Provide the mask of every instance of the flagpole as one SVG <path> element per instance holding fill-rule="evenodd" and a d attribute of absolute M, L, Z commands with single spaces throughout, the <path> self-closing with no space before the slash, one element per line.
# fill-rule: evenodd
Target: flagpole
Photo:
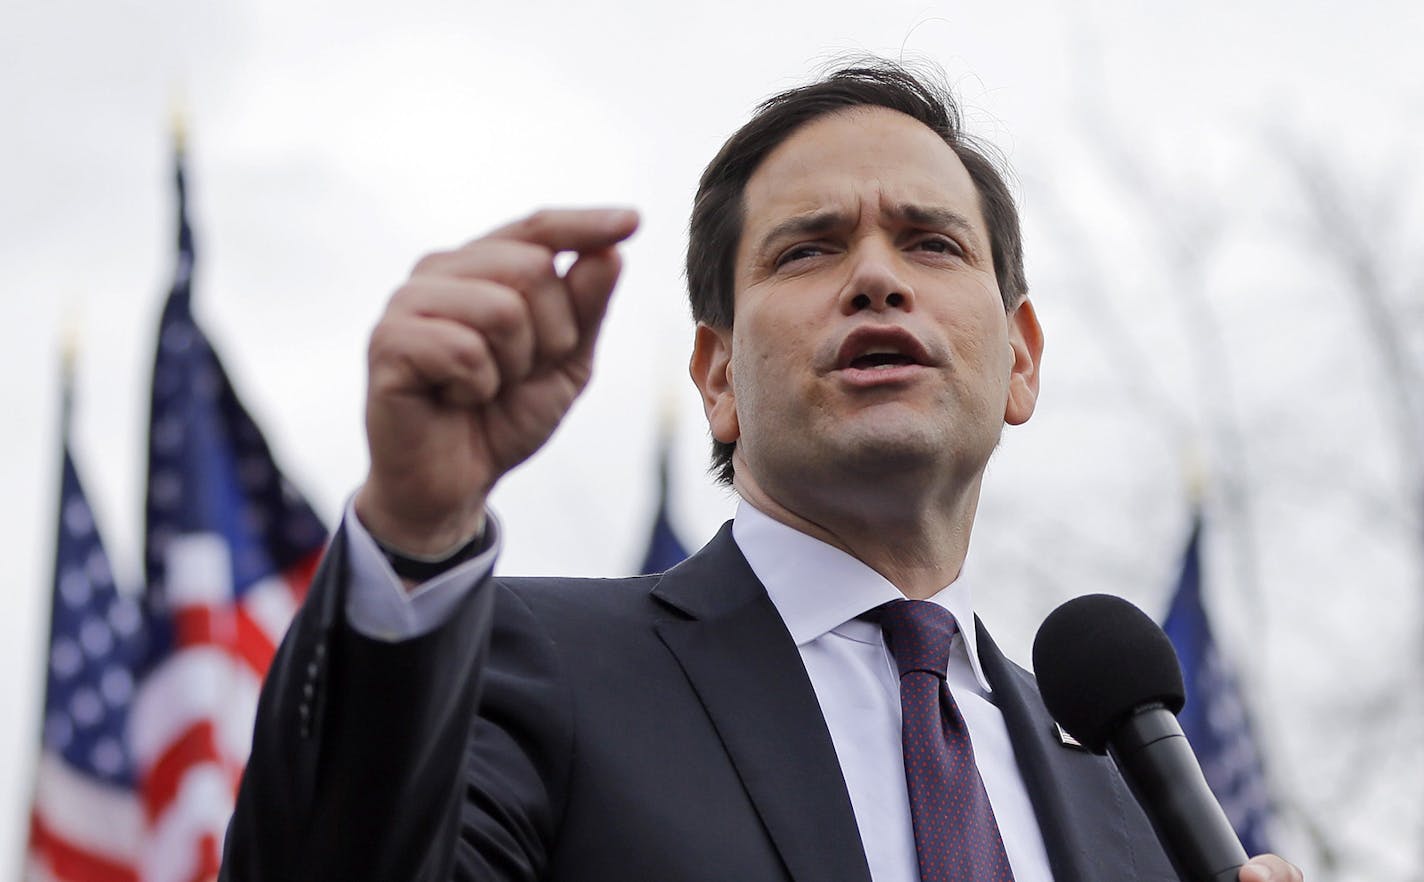
<path fill-rule="evenodd" d="M 60 366 L 61 400 L 58 424 L 60 438 L 59 487 L 54 524 L 60 524 L 63 516 L 63 492 L 65 460 L 68 455 L 75 370 L 78 354 L 78 337 L 77 322 L 72 308 L 67 310 L 60 329 Z M 48 694 L 50 640 L 46 638 L 44 661 L 40 668 L 44 673 L 44 681 L 40 691 L 39 714 L 41 736 L 30 768 L 29 809 L 25 817 L 27 830 L 17 852 L 13 878 L 18 882 L 27 882 L 27 872 L 33 859 L 33 829 L 36 800 L 39 790 L 39 767 L 44 748 L 43 727 Z M 50 596 L 50 618 L 53 619 L 54 586 L 57 582 L 58 550 L 63 527 L 59 525 L 55 532 L 55 550 L 50 554 L 52 570 L 50 584 L 46 593 Z M 46 623 L 45 630 L 47 634 L 52 631 L 53 621 Z"/>

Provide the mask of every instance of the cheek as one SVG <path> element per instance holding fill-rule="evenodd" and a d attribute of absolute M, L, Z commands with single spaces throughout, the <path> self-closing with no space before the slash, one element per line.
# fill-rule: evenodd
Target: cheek
<path fill-rule="evenodd" d="M 734 370 L 743 372 L 743 380 L 756 379 L 762 383 L 790 380 L 784 373 L 796 360 L 804 331 L 803 327 L 782 319 L 766 310 L 759 310 L 745 316 L 745 321 L 739 321 L 734 335 L 733 358 Z"/>
<path fill-rule="evenodd" d="M 805 350 L 807 344 L 804 329 L 787 323 L 760 321 L 751 315 L 750 320 L 739 326 L 744 332 L 735 336 L 731 364 L 733 388 L 739 403 L 738 409 L 744 418 L 756 412 L 761 414 L 762 420 L 775 420 L 778 416 L 797 409 L 801 403 L 814 392 L 806 386 L 810 376 L 811 354 Z"/>
<path fill-rule="evenodd" d="M 985 394 L 1001 386 L 1006 390 L 1014 360 L 1014 356 L 1007 334 L 1006 325 L 1002 311 L 989 314 L 967 316 L 962 314 L 952 319 L 948 330 L 958 364 L 980 380 L 975 384 L 985 388 Z"/>
<path fill-rule="evenodd" d="M 996 350 L 998 337 L 1002 335 L 990 324 L 990 320 L 979 311 L 963 310 L 945 319 L 947 336 L 962 360 L 977 367 L 984 364 L 990 350 Z M 990 359 L 996 364 L 998 359 Z"/>

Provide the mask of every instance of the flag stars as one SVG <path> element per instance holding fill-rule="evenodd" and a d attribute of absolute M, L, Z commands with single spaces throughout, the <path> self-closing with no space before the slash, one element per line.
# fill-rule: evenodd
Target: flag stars
<path fill-rule="evenodd" d="M 80 630 L 80 643 L 85 651 L 91 658 L 98 659 L 107 655 L 113 648 L 114 643 L 113 634 L 105 620 L 96 616 L 92 616 L 85 619 Z"/>
<path fill-rule="evenodd" d="M 72 499 L 64 507 L 63 516 L 65 528 L 76 538 L 81 539 L 86 538 L 93 532 L 94 526 L 93 517 L 88 505 L 81 499 Z"/>
<path fill-rule="evenodd" d="M 59 580 L 59 590 L 62 601 L 71 609 L 81 609 L 89 603 L 93 593 L 92 585 L 84 570 L 78 567 L 68 567 L 62 573 Z"/>
<path fill-rule="evenodd" d="M 57 638 L 53 643 L 50 654 L 50 666 L 52 671 L 62 679 L 70 679 L 79 673 L 83 666 L 83 655 L 78 646 L 74 641 L 64 638 Z"/>
<path fill-rule="evenodd" d="M 120 708 L 125 706 L 133 695 L 133 682 L 131 674 L 121 666 L 110 666 L 104 672 L 100 680 L 100 686 L 99 690 L 106 702 L 113 708 Z"/>
<path fill-rule="evenodd" d="M 116 665 L 110 665 L 98 682 L 98 689 L 111 708 L 121 708 L 128 704 L 128 700 L 134 696 L 134 677 L 123 668 Z"/>
<path fill-rule="evenodd" d="M 82 728 L 92 727 L 102 720 L 105 712 L 103 704 L 96 691 L 86 686 L 75 691 L 70 701 L 69 711 L 75 722 Z"/>
<path fill-rule="evenodd" d="M 124 769 L 126 759 L 122 749 L 113 738 L 104 737 L 97 740 L 90 754 L 90 762 L 100 773 L 111 777 L 120 774 Z"/>
<path fill-rule="evenodd" d="M 133 637 L 138 634 L 142 621 L 141 613 L 137 603 L 127 598 L 118 597 L 109 606 L 107 613 L 108 624 L 119 638 L 126 639 Z"/>
<path fill-rule="evenodd" d="M 190 322 L 183 320 L 175 320 L 169 322 L 162 331 L 160 344 L 165 351 L 172 354 L 177 354 L 185 352 L 191 348 L 196 335 L 196 330 Z"/>
<path fill-rule="evenodd" d="M 110 585 L 112 581 L 112 576 L 107 558 L 101 547 L 95 547 L 90 552 L 85 560 L 84 571 L 89 581 L 94 585 Z"/>

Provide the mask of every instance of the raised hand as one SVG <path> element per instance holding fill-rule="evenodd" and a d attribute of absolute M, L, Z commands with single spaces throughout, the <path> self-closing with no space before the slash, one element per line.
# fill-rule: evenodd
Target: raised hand
<path fill-rule="evenodd" d="M 622 264 L 615 246 L 635 231 L 639 216 L 629 209 L 542 210 L 452 251 L 426 255 L 390 301 L 370 340 L 366 423 L 371 466 L 354 504 L 363 524 L 380 542 L 412 554 L 438 554 L 455 548 L 480 528 L 489 492 L 501 476 L 531 455 L 548 439 L 590 377 L 595 342 Z M 574 262 L 561 277 L 554 263 L 559 252 L 575 252 Z"/>

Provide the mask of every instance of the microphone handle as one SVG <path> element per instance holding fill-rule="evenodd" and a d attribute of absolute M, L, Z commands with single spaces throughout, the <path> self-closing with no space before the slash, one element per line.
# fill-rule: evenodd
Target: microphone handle
<path fill-rule="evenodd" d="M 1175 716 L 1162 705 L 1150 705 L 1134 713 L 1118 729 L 1109 740 L 1109 751 L 1152 823 L 1157 835 L 1183 882 L 1234 882 L 1248 858 L 1221 806 L 1208 787 L 1199 764 Z"/>

